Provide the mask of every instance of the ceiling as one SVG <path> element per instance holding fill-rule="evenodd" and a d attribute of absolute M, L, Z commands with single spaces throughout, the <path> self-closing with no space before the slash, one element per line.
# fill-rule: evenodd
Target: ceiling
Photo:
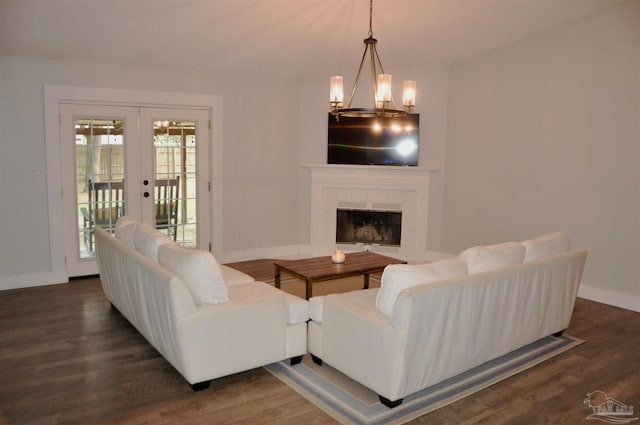
<path fill-rule="evenodd" d="M 158 67 L 186 72 L 193 71 L 225 75 L 229 74 L 271 78 L 297 79 L 355 72 L 363 51 L 363 40 L 368 36 L 369 16 L 369 1 L 363 0 L 0 0 L 0 52 L 6 55 Z M 386 71 L 393 73 L 393 68 L 407 68 L 453 62 L 508 43 L 614 5 L 620 0 L 373 0 L 373 36 L 378 39 L 378 50 Z"/>

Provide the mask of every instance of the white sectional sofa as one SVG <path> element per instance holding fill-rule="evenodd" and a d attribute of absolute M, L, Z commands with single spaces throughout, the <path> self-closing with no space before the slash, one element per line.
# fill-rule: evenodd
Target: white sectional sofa
<path fill-rule="evenodd" d="M 95 228 L 97 258 L 103 290 L 110 302 L 189 383 L 194 390 L 206 389 L 212 379 L 287 359 L 296 364 L 306 352 L 308 309 L 307 301 L 281 291 L 263 282 L 257 282 L 248 275 L 219 264 L 209 252 L 181 248 L 167 236 L 149 226 L 138 223 L 128 217 L 122 217 L 117 224 L 114 237 L 100 228 Z"/>
<path fill-rule="evenodd" d="M 587 253 L 583 250 L 569 251 L 569 238 L 560 232 L 523 242 L 511 242 L 468 249 L 456 257 L 419 265 L 391 265 L 384 270 L 380 288 L 310 298 L 309 350 L 317 364 L 326 363 L 377 393 L 385 406 L 395 407 L 407 396 L 544 337 L 554 334 L 558 337 L 569 324 Z"/>

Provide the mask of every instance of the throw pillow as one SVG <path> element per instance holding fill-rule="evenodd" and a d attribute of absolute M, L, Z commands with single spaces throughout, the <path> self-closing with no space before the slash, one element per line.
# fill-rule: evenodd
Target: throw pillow
<path fill-rule="evenodd" d="M 469 274 L 473 274 L 497 269 L 517 264 L 522 264 L 525 252 L 525 246 L 518 242 L 505 242 L 505 243 L 483 246 L 471 247 L 459 254 L 458 259 L 465 261 L 468 266 L 468 270 Z"/>
<path fill-rule="evenodd" d="M 389 316 L 391 313 L 396 300 L 402 290 L 409 287 L 445 280 L 466 276 L 468 273 L 466 263 L 455 258 L 449 258 L 430 263 L 415 265 L 389 265 L 384 269 L 381 281 L 381 286 L 376 299 L 376 307 L 377 311 L 385 315 Z"/>
<path fill-rule="evenodd" d="M 144 255 L 158 262 L 158 247 L 167 243 L 176 244 L 170 237 L 145 223 L 135 225 L 134 232 L 134 245 L 135 249 Z"/>
<path fill-rule="evenodd" d="M 555 232 L 534 239 L 523 241 L 522 243 L 526 250 L 525 249 L 524 263 L 532 261 L 538 258 L 555 255 L 569 251 L 570 245 L 570 239 L 565 233 L 559 232 Z"/>
<path fill-rule="evenodd" d="M 135 249 L 134 242 L 134 233 L 135 227 L 138 222 L 134 217 L 130 216 L 122 216 L 117 220 L 115 227 L 115 237 L 129 247 Z"/>
<path fill-rule="evenodd" d="M 206 251 L 184 248 L 176 244 L 163 244 L 158 249 L 158 260 L 161 265 L 178 276 L 184 281 L 191 293 L 197 305 L 216 304 L 224 303 L 229 300 L 226 286 L 223 280 L 222 273 L 220 269 L 220 265 L 213 255 Z"/>

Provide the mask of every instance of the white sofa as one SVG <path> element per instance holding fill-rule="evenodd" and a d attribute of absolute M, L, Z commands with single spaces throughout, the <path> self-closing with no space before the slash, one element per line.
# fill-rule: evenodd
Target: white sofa
<path fill-rule="evenodd" d="M 287 359 L 296 364 L 306 352 L 308 309 L 308 301 L 285 293 L 236 270 L 220 265 L 209 252 L 181 248 L 165 235 L 149 226 L 137 223 L 127 216 L 118 221 L 114 236 L 99 228 L 95 227 L 97 261 L 103 290 L 110 302 L 189 383 L 194 390 L 206 389 L 212 379 Z"/>
<path fill-rule="evenodd" d="M 317 364 L 326 363 L 377 393 L 385 406 L 395 407 L 407 396 L 551 334 L 559 336 L 569 323 L 587 254 L 584 250 L 569 251 L 569 238 L 560 232 L 523 242 L 512 242 L 468 249 L 456 257 L 419 265 L 391 265 L 384 270 L 380 288 L 310 298 L 308 348 Z"/>

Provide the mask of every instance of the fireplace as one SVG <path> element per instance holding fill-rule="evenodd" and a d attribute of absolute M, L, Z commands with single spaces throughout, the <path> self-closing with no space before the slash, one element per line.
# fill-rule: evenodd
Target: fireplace
<path fill-rule="evenodd" d="M 305 165 L 311 171 L 310 190 L 310 255 L 315 256 L 328 255 L 337 248 L 347 251 L 356 251 L 369 250 L 409 261 L 423 259 L 426 252 L 430 173 L 436 170 L 430 168 L 408 167 L 363 166 L 327 165 Z M 350 240 L 346 235 L 338 235 L 346 228 L 345 233 L 349 233 L 350 225 L 338 224 L 340 210 L 352 211 L 351 215 L 366 211 L 370 212 L 371 236 L 364 235 L 369 227 L 361 226 L 360 232 Z M 380 224 L 376 221 L 378 213 L 388 213 L 390 218 Z M 394 219 L 401 223 L 396 229 Z"/>
<path fill-rule="evenodd" d="M 388 246 L 401 247 L 401 240 L 402 212 L 398 211 L 363 210 L 338 208 L 336 211 L 336 244 L 355 244 Z"/>

